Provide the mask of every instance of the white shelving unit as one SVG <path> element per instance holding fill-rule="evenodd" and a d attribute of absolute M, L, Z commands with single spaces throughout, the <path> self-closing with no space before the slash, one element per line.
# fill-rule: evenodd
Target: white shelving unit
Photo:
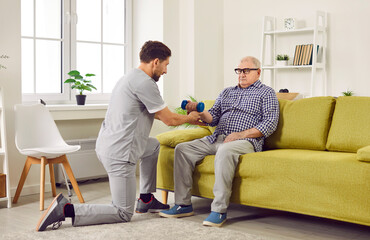
<path fill-rule="evenodd" d="M 264 17 L 263 22 L 261 60 L 262 68 L 261 78 L 264 83 L 265 81 L 266 73 L 270 71 L 270 86 L 277 91 L 280 89 L 276 89 L 277 75 L 283 70 L 287 71 L 295 69 L 302 70 L 307 69 L 311 72 L 309 96 L 322 95 L 327 95 L 326 63 L 326 56 L 327 38 L 326 34 L 327 30 L 327 16 L 325 12 L 318 11 L 315 15 L 314 27 L 301 28 L 290 30 L 283 30 L 277 29 L 277 21 L 276 17 L 266 16 Z M 288 44 L 289 44 L 290 52 L 294 53 L 289 57 L 293 59 L 296 45 L 309 44 L 313 44 L 313 49 L 317 49 L 319 45 L 319 51 L 313 51 L 312 61 L 312 65 L 299 65 L 277 66 L 275 58 L 277 54 L 281 54 L 281 49 L 277 42 L 279 38 L 290 39 Z M 322 75 L 321 77 L 323 85 L 322 94 L 314 94 L 315 85 L 317 82 L 317 75 L 319 70 Z M 302 34 L 306 38 L 305 42 L 302 41 Z M 302 71 L 302 75 L 306 73 L 307 71 Z M 320 57 L 318 60 L 318 54 Z"/>
<path fill-rule="evenodd" d="M 0 132 L 1 130 L 0 138 L 1 136 L 0 145 L 1 143 L 0 150 L 0 161 L 2 161 L 2 168 L 0 171 L 0 173 L 4 173 L 6 176 L 6 197 L 4 197 L 0 198 L 0 201 L 7 201 L 7 207 L 10 208 L 11 206 L 10 183 L 9 185 L 9 168 L 7 151 L 6 136 L 6 130 L 4 108 L 4 103 L 3 90 L 4 89 L 0 88 Z"/>

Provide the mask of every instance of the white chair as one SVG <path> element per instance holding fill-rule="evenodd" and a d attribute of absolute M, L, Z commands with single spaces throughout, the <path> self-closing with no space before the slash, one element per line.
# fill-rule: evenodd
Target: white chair
<path fill-rule="evenodd" d="M 72 184 L 75 192 L 80 202 L 84 204 L 84 200 L 79 189 L 78 185 L 66 156 L 67 153 L 71 153 L 80 150 L 80 145 L 72 146 L 65 143 L 50 113 L 43 104 L 27 105 L 17 104 L 19 105 L 15 105 L 15 125 L 16 129 L 15 134 L 15 140 L 16 146 L 20 153 L 27 156 L 27 159 L 25 163 L 13 201 L 13 204 L 17 202 L 29 171 L 32 164 L 41 164 L 40 191 L 40 211 L 44 210 L 45 171 L 45 166 L 49 163 L 50 178 L 52 190 L 52 195 L 56 197 L 56 190 L 53 164 L 62 163 Z"/>

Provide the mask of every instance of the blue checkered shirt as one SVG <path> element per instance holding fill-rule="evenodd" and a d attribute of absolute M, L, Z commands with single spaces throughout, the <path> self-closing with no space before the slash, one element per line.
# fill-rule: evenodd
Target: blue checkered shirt
<path fill-rule="evenodd" d="M 279 105 L 274 89 L 263 84 L 258 80 L 253 84 L 246 88 L 240 88 L 239 86 L 231 87 L 224 89 L 217 98 L 212 108 L 207 111 L 212 115 L 213 119 L 209 126 L 217 126 L 213 135 L 207 136 L 207 138 L 211 144 L 215 142 L 218 135 L 228 135 L 234 132 L 240 132 L 252 128 L 258 129 L 264 136 L 257 138 L 247 138 L 241 139 L 250 141 L 253 145 L 256 152 L 262 151 L 262 147 L 264 143 L 264 139 L 273 133 L 277 127 L 279 116 Z"/>

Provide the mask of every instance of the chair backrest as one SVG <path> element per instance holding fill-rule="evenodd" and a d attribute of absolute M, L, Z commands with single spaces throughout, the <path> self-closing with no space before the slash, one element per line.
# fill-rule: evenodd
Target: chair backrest
<path fill-rule="evenodd" d="M 59 146 L 67 145 L 63 139 L 49 111 L 44 105 L 40 104 L 29 105 L 17 104 L 14 109 L 15 109 L 15 138 L 16 146 L 18 150 L 22 150 L 30 148 L 37 148 Z"/>

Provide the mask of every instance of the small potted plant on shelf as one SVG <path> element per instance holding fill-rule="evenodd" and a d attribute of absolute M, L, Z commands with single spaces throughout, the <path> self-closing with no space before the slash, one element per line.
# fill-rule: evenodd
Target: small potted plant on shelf
<path fill-rule="evenodd" d="M 286 55 L 280 54 L 279 53 L 276 57 L 276 61 L 277 59 L 276 64 L 278 66 L 287 66 L 288 64 L 289 56 L 285 54 Z"/>
<path fill-rule="evenodd" d="M 354 94 L 355 93 L 351 90 L 349 90 L 342 92 L 342 95 L 345 96 L 353 96 Z"/>
<path fill-rule="evenodd" d="M 83 94 L 83 91 L 92 91 L 92 89 L 96 89 L 96 87 L 91 84 L 91 80 L 87 79 L 89 77 L 95 76 L 95 74 L 93 74 L 89 73 L 85 74 L 85 78 L 81 75 L 79 71 L 75 70 L 72 70 L 67 74 L 71 77 L 64 81 L 64 83 L 71 83 L 71 89 L 75 89 L 79 91 L 80 92 L 76 96 L 77 105 L 85 105 L 86 97 L 87 96 Z"/>

